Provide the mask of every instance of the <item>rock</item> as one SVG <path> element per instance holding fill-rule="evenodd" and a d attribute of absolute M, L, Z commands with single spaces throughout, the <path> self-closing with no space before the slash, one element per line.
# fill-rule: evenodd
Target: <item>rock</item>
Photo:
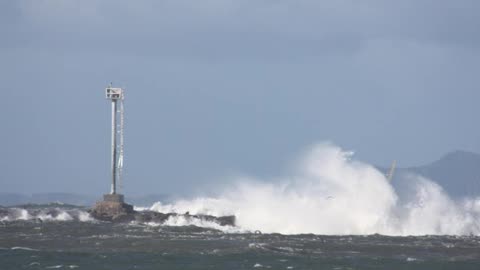
<path fill-rule="evenodd" d="M 135 212 L 132 205 L 123 202 L 107 201 L 99 202 L 90 210 L 90 215 L 96 219 L 106 221 L 123 222 L 127 221 L 131 221 L 135 219 Z"/>
<path fill-rule="evenodd" d="M 131 214 L 120 214 L 112 217 L 112 222 L 131 222 L 131 221 L 135 220 L 135 216 Z"/>
<path fill-rule="evenodd" d="M 146 210 L 148 211 L 136 211 L 135 214 L 135 220 L 138 222 L 144 223 L 148 222 L 161 223 L 165 222 L 171 215 L 172 214 L 167 214 Z"/>
<path fill-rule="evenodd" d="M 135 211 L 132 205 L 128 204 L 123 201 L 123 195 L 117 194 L 108 194 L 104 196 L 104 200 L 96 203 L 96 204 L 89 212 L 93 218 L 98 220 L 118 223 L 135 221 L 141 223 L 153 222 L 161 224 L 173 216 L 182 216 L 188 218 L 195 218 L 203 220 L 215 222 L 223 226 L 229 225 L 231 226 L 235 226 L 235 216 L 228 216 L 218 217 L 207 215 L 190 215 L 188 212 L 184 214 L 170 213 L 161 213 L 147 210 L 145 211 Z"/>
<path fill-rule="evenodd" d="M 9 213 L 8 209 L 3 207 L 0 207 L 0 218 L 7 217 L 8 217 Z"/>
<path fill-rule="evenodd" d="M 232 216 L 226 216 L 218 217 L 217 220 L 218 223 L 223 226 L 229 225 L 230 226 L 235 226 L 235 223 L 236 219 L 234 215 L 230 215 Z"/>

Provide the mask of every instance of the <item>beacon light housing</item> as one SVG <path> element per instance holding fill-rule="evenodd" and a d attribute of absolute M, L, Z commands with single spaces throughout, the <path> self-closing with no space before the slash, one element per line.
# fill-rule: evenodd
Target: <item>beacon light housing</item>
<path fill-rule="evenodd" d="M 107 87 L 106 90 L 106 98 L 108 99 L 115 100 L 119 100 L 123 99 L 124 95 L 123 95 L 124 93 L 122 88 L 117 88 Z"/>

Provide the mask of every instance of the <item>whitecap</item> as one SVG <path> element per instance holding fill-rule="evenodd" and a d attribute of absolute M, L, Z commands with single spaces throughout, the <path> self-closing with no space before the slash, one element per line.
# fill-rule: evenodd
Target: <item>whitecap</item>
<path fill-rule="evenodd" d="M 40 251 L 37 249 L 35 249 L 27 247 L 21 247 L 17 246 L 15 247 L 11 247 L 11 250 L 18 250 L 33 251 Z"/>
<path fill-rule="evenodd" d="M 78 219 L 82 222 L 87 222 L 94 221 L 94 220 L 90 214 L 88 212 L 80 211 L 78 215 Z"/>
<path fill-rule="evenodd" d="M 193 226 L 221 231 L 227 233 L 240 233 L 245 231 L 240 228 L 228 225 L 223 226 L 216 222 L 212 221 L 205 220 L 200 218 L 189 216 L 188 217 L 181 215 L 176 216 L 170 216 L 167 220 L 162 223 L 150 222 L 144 223 L 144 224 L 155 227 L 160 226 Z"/>
<path fill-rule="evenodd" d="M 47 269 L 58 269 L 63 267 L 63 265 L 53 265 L 55 266 L 50 266 L 44 267 Z"/>

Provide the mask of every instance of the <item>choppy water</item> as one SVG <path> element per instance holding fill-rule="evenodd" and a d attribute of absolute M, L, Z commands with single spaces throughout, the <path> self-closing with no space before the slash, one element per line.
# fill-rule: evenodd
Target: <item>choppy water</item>
<path fill-rule="evenodd" d="M 20 218 L 3 219 L 0 223 L 0 269 L 137 269 L 476 269 L 480 269 L 480 236 L 434 236 L 392 237 L 376 235 L 364 236 L 326 236 L 310 234 L 294 235 L 242 233 L 228 233 L 214 229 L 194 226 L 173 226 L 145 224 L 114 224 L 94 221 L 85 216 L 84 209 L 72 207 L 55 207 L 56 211 L 52 211 L 52 206 L 31 207 L 23 212 L 17 209 Z"/>

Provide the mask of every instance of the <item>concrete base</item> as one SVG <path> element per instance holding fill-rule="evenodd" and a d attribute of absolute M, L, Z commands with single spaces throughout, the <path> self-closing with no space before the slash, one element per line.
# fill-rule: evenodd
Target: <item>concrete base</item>
<path fill-rule="evenodd" d="M 104 202 L 115 202 L 124 203 L 124 195 L 120 194 L 104 194 L 103 197 Z"/>
<path fill-rule="evenodd" d="M 105 194 L 103 198 L 105 199 L 101 202 L 97 202 L 95 206 L 91 209 L 90 213 L 94 218 L 105 221 L 126 221 L 133 220 L 134 218 L 135 211 L 133 210 L 133 206 L 124 202 L 124 196 L 120 194 Z"/>

